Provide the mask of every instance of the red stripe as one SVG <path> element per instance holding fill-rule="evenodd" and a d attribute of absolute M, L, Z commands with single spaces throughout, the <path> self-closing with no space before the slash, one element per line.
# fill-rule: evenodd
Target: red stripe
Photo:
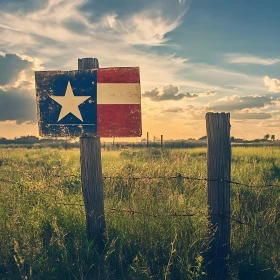
<path fill-rule="evenodd" d="M 97 135 L 101 137 L 136 137 L 142 135 L 141 114 L 141 104 L 97 104 Z"/>
<path fill-rule="evenodd" d="M 140 83 L 140 80 L 139 67 L 115 67 L 113 68 L 101 68 L 97 70 L 97 83 Z"/>

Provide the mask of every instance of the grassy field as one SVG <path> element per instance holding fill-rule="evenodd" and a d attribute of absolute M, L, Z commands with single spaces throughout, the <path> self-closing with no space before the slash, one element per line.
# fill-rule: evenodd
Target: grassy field
<path fill-rule="evenodd" d="M 205 181 L 198 181 L 171 179 L 144 179 L 138 180 L 116 179 L 104 179 L 105 211 L 107 230 L 107 240 L 105 250 L 99 255 L 93 245 L 87 242 L 85 227 L 85 218 L 79 173 L 79 150 L 37 149 L 0 149 L 0 279 L 85 279 L 206 279 L 203 257 L 209 242 L 209 236 L 207 228 L 207 218 L 200 213 L 207 213 L 207 190 Z M 231 205 L 232 217 L 251 225 L 243 225 L 231 220 L 231 256 L 229 261 L 231 279 L 280 279 L 280 188 L 274 187 L 260 188 L 267 184 L 280 184 L 280 151 L 279 147 L 254 148 L 237 147 L 233 149 L 232 168 L 232 180 L 255 186 L 251 188 L 237 185 L 231 185 Z M 179 173 L 192 177 L 206 178 L 206 148 L 167 150 L 162 151 L 156 149 L 144 150 L 102 151 L 103 175 L 111 177 L 140 177 L 173 176 Z M 160 214 L 155 217 L 142 214 L 112 211 L 112 208 L 121 209 L 131 209 L 149 214 Z M 195 217 L 166 217 L 166 215 L 174 214 L 197 213 Z"/>

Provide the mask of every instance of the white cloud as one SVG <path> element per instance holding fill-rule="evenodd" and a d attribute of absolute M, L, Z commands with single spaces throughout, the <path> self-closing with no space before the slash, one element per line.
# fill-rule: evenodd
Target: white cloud
<path fill-rule="evenodd" d="M 182 18 L 185 12 L 184 12 L 175 19 L 172 19 L 161 15 L 158 10 L 147 10 L 147 11 L 135 14 L 128 18 L 123 20 L 119 20 L 116 15 L 110 16 L 106 18 L 110 27 L 115 31 L 119 33 L 125 42 L 132 45 L 143 45 L 156 46 L 165 45 L 169 40 L 165 35 L 178 27 L 182 22 Z"/>
<path fill-rule="evenodd" d="M 137 13 L 125 18 L 119 19 L 116 13 L 106 15 L 98 22 L 90 23 L 76 7 L 83 3 L 83 0 L 74 0 L 70 1 L 62 0 L 51 0 L 46 8 L 24 15 L 20 17 L 16 14 L 12 14 L 0 12 L 1 19 L 0 22 L 0 27 L 13 31 L 20 31 L 27 34 L 42 36 L 60 42 L 69 42 L 74 41 L 79 42 L 81 46 L 85 42 L 90 41 L 89 36 L 97 36 L 104 33 L 119 40 L 123 40 L 125 43 L 133 45 L 145 45 L 154 46 L 165 45 L 169 40 L 165 35 L 177 28 L 182 22 L 182 18 L 186 11 L 184 11 L 176 18 L 172 18 L 161 14 L 160 9 L 152 9 Z M 63 26 L 63 23 L 70 20 L 76 22 L 88 29 L 82 33 L 74 33 Z"/>
<path fill-rule="evenodd" d="M 263 58 L 250 55 L 238 54 L 226 54 L 226 60 L 228 63 L 243 64 L 251 64 L 268 65 L 272 65 L 276 63 L 280 62 L 280 59 L 272 58 Z"/>
<path fill-rule="evenodd" d="M 268 87 L 268 91 L 276 93 L 280 92 L 280 80 L 279 80 L 275 78 L 270 78 L 267 76 L 265 76 L 263 80 L 264 80 L 264 85 Z"/>

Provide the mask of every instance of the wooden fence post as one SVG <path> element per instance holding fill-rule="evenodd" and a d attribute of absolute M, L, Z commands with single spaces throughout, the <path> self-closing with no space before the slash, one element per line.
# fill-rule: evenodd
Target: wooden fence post
<path fill-rule="evenodd" d="M 147 149 L 149 146 L 149 132 L 147 132 Z"/>
<path fill-rule="evenodd" d="M 100 136 L 91 136 L 83 135 L 80 139 L 80 152 L 81 172 L 82 188 L 86 214 L 86 224 L 87 236 L 89 241 L 95 240 L 95 245 L 96 243 L 101 250 L 104 246 L 106 225 L 105 223 L 104 210 L 103 185 L 102 173 L 101 152 Z M 83 58 L 78 60 L 78 69 L 81 70 L 99 68 L 98 60 L 95 58 Z"/>
<path fill-rule="evenodd" d="M 208 152 L 207 150 L 208 186 L 208 198 L 210 226 L 211 228 L 216 230 L 210 244 L 210 248 L 206 256 L 207 266 L 207 272 L 209 279 L 228 279 L 228 260 L 230 249 L 230 185 L 229 181 L 231 180 L 231 153 L 230 130 L 230 113 L 207 113 L 206 116 L 207 142 Z"/>
<path fill-rule="evenodd" d="M 163 149 L 163 135 L 161 135 L 161 149 Z"/>

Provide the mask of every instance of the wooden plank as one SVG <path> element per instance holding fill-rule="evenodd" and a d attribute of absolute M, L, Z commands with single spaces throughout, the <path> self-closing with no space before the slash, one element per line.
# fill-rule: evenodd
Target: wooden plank
<path fill-rule="evenodd" d="M 208 200 L 210 219 L 210 228 L 211 232 L 215 231 L 213 238 L 210 244 L 210 249 L 206 259 L 208 263 L 207 274 L 210 279 L 228 279 L 228 258 L 230 250 L 230 184 L 229 182 L 231 178 L 231 153 L 230 130 L 230 113 L 207 113 L 206 116 L 207 141 L 208 147 L 207 157 L 208 179 Z"/>

